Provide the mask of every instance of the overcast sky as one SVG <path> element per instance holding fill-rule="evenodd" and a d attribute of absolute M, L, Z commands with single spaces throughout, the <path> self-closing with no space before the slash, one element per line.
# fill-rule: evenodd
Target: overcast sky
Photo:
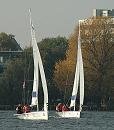
<path fill-rule="evenodd" d="M 32 18 L 34 26 L 36 31 L 36 35 L 37 41 L 41 41 L 43 39 L 41 38 L 53 37 L 57 37 L 58 35 L 67 37 L 68 38 L 73 31 L 75 26 L 78 22 L 78 20 L 87 18 L 92 16 L 93 10 L 94 9 L 113 9 L 114 7 L 114 0 L 0 0 L 0 32 L 6 32 L 6 33 L 15 35 L 15 37 L 17 41 L 22 47 L 29 46 L 31 38 L 30 34 L 29 17 L 29 8 L 31 8 L 32 12 Z"/>

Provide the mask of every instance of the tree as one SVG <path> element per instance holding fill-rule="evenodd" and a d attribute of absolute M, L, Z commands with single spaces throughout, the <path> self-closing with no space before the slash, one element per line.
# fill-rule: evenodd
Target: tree
<path fill-rule="evenodd" d="M 66 38 L 64 37 L 57 36 L 59 37 L 55 38 L 48 38 L 44 39 L 39 43 L 38 44 L 39 48 L 41 52 L 42 57 L 44 64 L 44 68 L 48 68 L 46 70 L 46 74 L 48 77 L 46 78 L 51 79 L 53 78 L 53 74 L 55 63 L 61 59 L 64 59 L 65 53 L 67 49 L 68 45 L 68 42 Z"/>
<path fill-rule="evenodd" d="M 70 97 L 72 89 L 73 84 L 74 76 L 76 61 L 76 46 L 77 48 L 76 44 L 77 44 L 76 42 L 78 34 L 77 31 L 78 31 L 77 29 L 75 30 L 76 32 L 71 35 L 68 42 L 69 43 L 68 46 L 69 46 L 67 51 L 66 54 L 66 58 L 64 59 L 59 60 L 56 64 L 55 67 L 54 76 L 54 80 L 57 84 L 58 88 L 61 92 L 61 95 L 65 102 L 68 98 L 69 97 Z M 76 35 L 74 38 L 75 33 Z"/>
<path fill-rule="evenodd" d="M 107 17 L 99 17 L 95 18 L 92 18 L 85 21 L 82 26 L 82 33 L 81 31 L 82 37 L 83 50 L 83 55 L 85 63 L 85 74 L 86 86 L 88 86 L 88 89 L 85 91 L 91 93 L 88 100 L 91 100 L 95 103 L 100 107 L 102 103 L 105 104 L 107 104 L 110 96 L 112 95 L 111 92 L 113 87 L 113 80 L 112 80 L 114 68 L 113 66 L 114 64 L 114 60 L 113 56 L 114 50 L 114 37 L 112 27 L 113 22 L 111 18 Z M 85 96 L 88 97 L 88 95 Z"/>
<path fill-rule="evenodd" d="M 112 28 L 112 24 L 113 22 L 111 18 L 107 17 L 98 17 L 94 18 L 90 18 L 86 20 L 84 20 L 81 24 L 81 35 L 82 53 L 84 62 L 85 80 L 85 101 L 87 102 L 91 102 L 96 103 L 99 107 L 103 101 L 103 103 L 108 103 L 108 101 L 109 97 L 113 97 L 112 92 L 113 94 L 113 86 L 114 88 L 112 77 L 113 77 L 114 65 L 113 59 L 114 47 L 114 37 Z M 67 98 L 68 98 L 70 91 L 70 95 L 72 89 L 74 77 L 76 60 L 76 50 L 77 44 L 78 28 L 77 26 L 74 32 L 69 39 L 69 49 L 67 52 L 66 59 L 63 61 L 61 61 L 56 64 L 55 76 L 55 80 L 58 85 L 58 87 L 64 94 L 66 99 Z M 66 83 L 67 81 L 67 85 L 65 85 Z"/>
<path fill-rule="evenodd" d="M 24 70 L 23 63 L 22 59 L 14 59 L 16 60 L 12 60 L 6 63 L 6 68 L 8 69 L 5 69 L 5 70 L 0 78 L 0 90 L 1 88 L 2 92 L 0 92 L 0 99 L 3 99 L 0 102 L 1 103 L 5 105 L 10 105 L 8 104 L 12 105 L 22 102 L 22 89 L 23 73 Z"/>
<path fill-rule="evenodd" d="M 60 60 L 65 59 L 65 54 L 68 47 L 68 40 L 64 37 L 57 36 L 59 37 L 55 38 L 48 38 L 44 39 L 40 42 L 38 44 L 41 54 L 41 56 L 43 60 L 44 67 L 47 81 L 48 87 L 49 96 L 49 100 L 51 103 L 52 99 L 54 100 L 58 98 L 59 96 L 60 95 L 55 83 L 53 79 L 54 76 L 53 76 L 55 68 L 55 66 L 56 62 Z"/>
<path fill-rule="evenodd" d="M 9 35 L 3 32 L 1 33 L 0 34 L 0 50 L 3 51 L 8 51 L 11 50 L 9 51 L 13 50 L 11 51 L 23 50 L 21 48 L 16 41 L 14 37 L 14 35 L 10 34 Z"/>

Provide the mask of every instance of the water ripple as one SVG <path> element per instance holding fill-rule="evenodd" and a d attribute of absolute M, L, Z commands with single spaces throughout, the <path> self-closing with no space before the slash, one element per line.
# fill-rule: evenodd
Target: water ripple
<path fill-rule="evenodd" d="M 54 115 L 52 111 L 52 114 L 50 111 L 49 116 L 49 120 L 47 121 L 29 121 L 16 119 L 13 115 L 15 113 L 12 111 L 0 111 L 0 130 L 114 130 L 114 112 L 83 112 L 82 114 L 82 118 L 78 119 L 69 119 L 59 118 Z"/>

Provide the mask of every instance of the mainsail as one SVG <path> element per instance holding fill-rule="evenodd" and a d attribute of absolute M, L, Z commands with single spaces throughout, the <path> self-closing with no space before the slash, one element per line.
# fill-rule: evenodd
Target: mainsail
<path fill-rule="evenodd" d="M 74 82 L 72 94 L 71 100 L 70 107 L 74 107 L 74 111 L 75 109 L 75 105 L 76 99 L 78 88 L 79 85 L 80 87 L 80 111 L 82 108 L 84 97 L 84 74 L 83 65 L 82 54 L 81 49 L 80 34 L 80 20 L 79 22 L 79 28 L 78 43 L 78 47 L 77 56 L 77 60 L 76 69 Z"/>
<path fill-rule="evenodd" d="M 77 62 L 76 69 L 74 82 L 72 94 L 71 98 L 71 102 L 70 107 L 74 107 L 74 111 L 75 109 L 75 103 L 78 89 L 79 79 L 79 50 L 78 48 L 77 55 Z"/>
<path fill-rule="evenodd" d="M 31 33 L 32 39 L 33 53 L 34 67 L 34 76 L 33 85 L 32 98 L 31 105 L 37 105 L 37 109 L 38 107 L 38 86 L 39 80 L 38 82 L 39 78 L 38 71 L 39 73 L 38 66 L 38 49 L 36 40 L 35 35 L 34 29 L 31 18 L 31 10 L 30 12 L 30 21 Z"/>
<path fill-rule="evenodd" d="M 42 61 L 38 46 L 37 45 L 36 39 L 35 36 L 35 32 L 34 27 L 32 23 L 31 16 L 31 10 L 30 12 L 30 17 L 31 33 L 32 41 L 33 49 L 34 65 L 34 80 L 33 87 L 32 100 L 31 105 L 35 105 L 33 104 L 37 105 L 35 104 L 38 103 L 38 80 L 39 80 L 38 76 L 38 72 L 40 71 L 41 78 L 42 84 L 44 95 L 44 111 L 47 111 L 48 97 L 47 85 L 45 75 Z M 39 67 L 39 71 L 38 70 Z"/>
<path fill-rule="evenodd" d="M 82 107 L 84 99 L 84 73 L 83 64 L 82 55 L 81 48 L 80 35 L 80 30 L 79 32 L 79 44 L 78 42 L 79 50 L 79 64 L 80 72 L 79 70 L 80 74 L 79 72 L 80 78 L 79 76 L 80 80 L 80 112 L 82 109 Z M 79 23 L 79 30 L 80 28 L 80 21 Z"/>

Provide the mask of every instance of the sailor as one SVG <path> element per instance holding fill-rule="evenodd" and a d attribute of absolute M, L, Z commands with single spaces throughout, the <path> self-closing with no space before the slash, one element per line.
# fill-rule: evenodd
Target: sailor
<path fill-rule="evenodd" d="M 24 105 L 23 108 L 23 112 L 26 113 L 30 112 L 30 106 L 28 105 Z"/>
<path fill-rule="evenodd" d="M 65 105 L 62 106 L 62 111 L 69 111 L 70 109 Z"/>
<path fill-rule="evenodd" d="M 17 113 L 18 114 L 22 114 L 23 112 L 23 108 L 21 104 L 19 104 L 16 109 Z"/>
<path fill-rule="evenodd" d="M 56 109 L 58 112 L 62 112 L 62 107 L 65 105 L 63 103 L 59 103 L 56 107 Z"/>

